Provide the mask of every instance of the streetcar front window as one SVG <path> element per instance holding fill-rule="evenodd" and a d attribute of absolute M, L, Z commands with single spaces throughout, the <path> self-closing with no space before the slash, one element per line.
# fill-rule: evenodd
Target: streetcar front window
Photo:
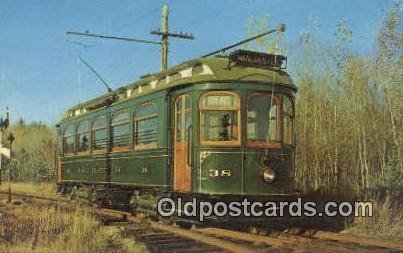
<path fill-rule="evenodd" d="M 278 143 L 280 141 L 279 134 L 278 114 L 279 100 L 277 96 L 273 96 L 266 94 L 255 94 L 250 96 L 248 101 L 247 124 L 247 130 L 248 146 L 260 146 L 265 147 L 274 143 Z"/>
<path fill-rule="evenodd" d="M 216 91 L 218 92 L 210 92 L 202 96 L 200 101 L 201 123 L 201 143 L 205 145 L 239 145 L 239 121 L 240 106 L 239 97 L 237 94 L 230 92 Z"/>
<path fill-rule="evenodd" d="M 237 131 L 234 130 L 237 128 L 237 117 L 236 112 L 230 111 L 206 111 L 205 114 L 204 136 L 206 141 L 224 141 L 237 140 Z"/>

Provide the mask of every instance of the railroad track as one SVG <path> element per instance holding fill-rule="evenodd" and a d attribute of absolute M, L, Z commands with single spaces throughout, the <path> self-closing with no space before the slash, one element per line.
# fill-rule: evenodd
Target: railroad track
<path fill-rule="evenodd" d="M 147 220 L 132 216 L 126 212 L 109 209 L 102 209 L 90 207 L 82 207 L 84 211 L 90 212 L 97 216 L 106 225 L 119 226 L 127 237 L 133 237 L 138 241 L 143 242 L 151 252 L 254 252 L 363 252 L 403 252 L 403 243 L 398 242 L 364 238 L 350 235 L 341 235 L 336 233 L 323 231 L 317 231 L 308 237 L 299 235 L 283 234 L 276 238 L 231 230 L 219 228 L 201 228 L 183 229 L 173 225 Z M 67 208 L 71 205 L 71 201 L 60 197 L 44 196 L 13 192 L 12 195 L 20 198 L 28 202 L 52 203 Z M 0 197 L 8 194 L 8 192 L 0 191 Z M 0 208 L 0 213 L 8 214 Z"/>
<path fill-rule="evenodd" d="M 213 253 L 217 252 L 229 252 L 223 248 L 203 242 L 199 240 L 195 240 L 178 234 L 171 230 L 169 232 L 165 229 L 159 229 L 144 223 L 145 222 L 133 222 L 122 224 L 125 237 L 133 236 L 137 241 L 144 243 L 150 252 L 165 252 L 169 253 L 178 252 L 191 252 L 195 253 L 200 252 L 209 252 Z M 120 226 L 120 224 L 116 224 L 114 225 Z"/>
<path fill-rule="evenodd" d="M 106 225 L 112 225 L 121 227 L 126 236 L 133 237 L 138 241 L 142 242 L 146 245 L 150 252 L 190 252 L 194 253 L 203 252 L 209 252 L 213 253 L 218 252 L 264 252 L 255 250 L 259 248 L 252 245 L 244 245 L 217 238 L 213 236 L 204 235 L 196 232 L 183 229 L 174 226 L 152 221 L 146 220 L 131 216 L 129 213 L 111 209 L 103 209 L 88 207 L 80 207 L 85 211 L 92 213 L 97 217 Z M 67 208 L 71 207 L 71 201 L 64 198 L 48 196 L 41 196 L 18 192 L 12 192 L 12 196 L 20 198 L 29 203 L 36 202 L 40 203 L 55 204 L 62 208 Z M 4 191 L 0 191 L 0 196 L 7 197 L 8 192 Z"/>

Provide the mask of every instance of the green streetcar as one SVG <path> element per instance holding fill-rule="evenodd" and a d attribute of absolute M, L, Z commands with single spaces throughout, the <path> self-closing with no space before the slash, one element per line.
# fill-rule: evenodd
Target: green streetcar
<path fill-rule="evenodd" d="M 228 55 L 194 59 L 171 68 L 164 72 L 145 76 L 136 82 L 69 109 L 64 115 L 59 125 L 59 154 L 58 185 L 65 192 L 73 187 L 85 185 L 103 192 L 115 192 L 129 201 L 131 194 L 164 193 L 221 198 L 239 196 L 263 197 L 292 195 L 294 191 L 291 174 L 293 169 L 295 144 L 294 131 L 294 96 L 297 90 L 290 77 L 283 69 L 287 59 L 283 56 L 238 50 Z"/>

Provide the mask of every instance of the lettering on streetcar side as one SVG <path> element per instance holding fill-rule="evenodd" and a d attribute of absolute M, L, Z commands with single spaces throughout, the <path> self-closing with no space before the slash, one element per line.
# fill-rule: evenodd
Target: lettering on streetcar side
<path fill-rule="evenodd" d="M 79 167 L 77 170 L 78 175 L 79 174 L 88 175 L 107 175 L 108 171 L 108 168 L 106 167 Z M 119 166 L 112 166 L 111 169 L 111 174 L 117 176 L 121 175 L 122 173 L 122 168 Z M 74 173 L 73 171 L 69 170 L 68 169 L 67 173 Z"/>

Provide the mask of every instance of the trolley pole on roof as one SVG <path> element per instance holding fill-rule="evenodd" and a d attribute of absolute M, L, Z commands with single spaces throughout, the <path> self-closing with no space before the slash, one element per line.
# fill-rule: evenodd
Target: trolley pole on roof
<path fill-rule="evenodd" d="M 152 34 L 161 36 L 161 71 L 163 72 L 167 72 L 168 66 L 168 51 L 169 43 L 168 41 L 169 37 L 174 37 L 182 39 L 194 39 L 194 36 L 192 34 L 188 34 L 183 32 L 175 32 L 173 33 L 169 32 L 168 23 L 169 10 L 168 5 L 164 5 L 162 12 L 161 28 L 159 30 L 155 30 L 150 32 Z"/>
<path fill-rule="evenodd" d="M 78 58 L 83 64 L 84 62 L 84 65 L 90 69 L 95 75 L 103 84 L 106 88 L 107 88 L 108 92 L 112 92 L 113 91 L 112 89 L 106 82 L 98 72 L 86 61 L 79 55 Z"/>
<path fill-rule="evenodd" d="M 285 24 L 280 24 L 280 26 L 278 28 L 267 31 L 254 36 L 241 41 L 226 47 L 220 49 L 207 54 L 200 57 L 204 58 L 212 56 L 218 53 L 224 53 L 225 51 L 233 48 L 259 38 L 270 34 L 276 32 L 284 32 L 286 28 Z"/>

